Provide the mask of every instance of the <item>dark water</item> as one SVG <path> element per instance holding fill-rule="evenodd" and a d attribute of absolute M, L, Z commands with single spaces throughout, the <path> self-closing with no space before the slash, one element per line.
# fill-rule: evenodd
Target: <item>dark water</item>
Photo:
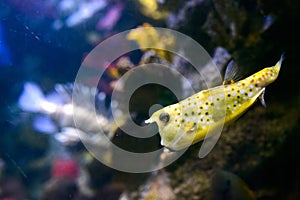
<path fill-rule="evenodd" d="M 18 100 L 26 82 L 33 82 L 40 86 L 45 93 L 53 92 L 56 83 L 66 84 L 74 82 L 78 70 L 86 55 L 99 43 L 117 33 L 148 23 L 154 26 L 174 29 L 189 36 L 198 42 L 213 56 L 215 49 L 220 46 L 227 50 L 237 64 L 252 72 L 275 64 L 283 51 L 286 55 L 279 78 L 268 88 L 265 96 L 266 102 L 271 104 L 264 116 L 270 133 L 279 129 L 281 134 L 267 146 L 263 146 L 270 155 L 258 160 L 259 164 L 252 168 L 243 160 L 235 157 L 228 160 L 226 165 L 219 165 L 215 168 L 225 168 L 243 176 L 256 193 L 257 199 L 282 199 L 285 193 L 287 199 L 298 199 L 300 183 L 297 161 L 299 157 L 299 111 L 300 94 L 299 69 L 300 36 L 299 18 L 300 5 L 298 1 L 277 1 L 273 3 L 266 1 L 200 1 L 194 0 L 173 2 L 169 0 L 160 1 L 158 11 L 168 13 L 167 17 L 159 19 L 145 13 L 138 1 L 121 0 L 109 1 L 97 1 L 107 4 L 76 25 L 68 26 L 66 21 L 83 6 L 91 2 L 87 0 L 52 1 L 32 0 L 25 1 L 13 0 L 5 0 L 0 2 L 0 124 L 1 128 L 0 139 L 0 199 L 77 199 L 118 199 L 122 192 L 133 190 L 137 192 L 129 195 L 129 200 L 141 197 L 142 189 L 137 189 L 141 185 L 147 185 L 146 180 L 152 174 L 131 174 L 114 171 L 95 160 L 83 165 L 84 171 L 92 177 L 83 192 L 74 177 L 78 177 L 79 163 L 88 157 L 81 143 L 67 148 L 68 153 L 77 158 L 69 162 L 63 162 L 62 167 L 54 165 L 55 160 L 62 156 L 53 149 L 53 134 L 45 134 L 34 129 L 33 122 L 37 114 L 24 111 L 18 105 Z M 142 124 L 147 117 L 149 105 L 156 102 L 165 105 L 173 103 L 177 100 L 169 91 L 156 86 L 148 86 L 136 93 L 131 102 L 132 117 L 136 123 Z M 178 188 L 174 199 L 189 199 L 191 195 L 195 199 L 207 199 L 207 193 L 199 193 L 196 189 L 188 195 L 179 188 L 180 181 L 188 185 L 186 173 L 193 177 L 191 160 L 198 160 L 191 149 L 183 159 L 166 170 L 171 179 L 170 188 Z M 136 151 L 146 152 L 159 147 L 160 139 L 158 135 L 146 141 L 123 136 L 127 134 L 119 131 L 114 139 L 116 144 L 140 148 Z M 109 111 L 111 90 L 110 85 L 117 78 L 108 73 L 98 85 L 99 90 L 106 94 L 106 107 Z M 142 49 L 127 55 L 133 64 L 137 65 L 144 54 Z M 65 180 L 57 180 L 57 174 L 53 172 L 54 166 L 68 176 Z M 113 27 L 99 28 L 100 19 L 106 19 Z M 281 124 L 269 124 L 275 122 L 281 123 L 278 119 L 284 119 L 283 123 L 295 120 L 290 126 L 282 128 Z M 236 163 L 245 164 L 245 168 L 234 168 Z M 182 165 L 188 168 L 188 172 L 180 173 Z M 61 2 L 70 3 L 63 11 Z M 106 17 L 109 12 L 114 12 L 116 16 Z M 256 127 L 245 127 L 250 133 Z M 256 150 L 249 149 L 249 154 L 254 155 Z M 291 182 L 287 186 L 281 182 Z M 208 161 L 207 169 L 211 167 Z M 292 112 L 297 114 L 286 115 Z M 253 140 L 253 144 L 259 141 Z"/>

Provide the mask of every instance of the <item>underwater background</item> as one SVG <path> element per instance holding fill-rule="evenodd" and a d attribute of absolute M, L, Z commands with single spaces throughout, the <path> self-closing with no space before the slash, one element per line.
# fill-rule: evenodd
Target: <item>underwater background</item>
<path fill-rule="evenodd" d="M 150 200 L 155 199 L 159 200 L 256 199 L 260 200 L 283 199 L 293 200 L 300 199 L 300 134 L 300 82 L 299 76 L 300 28 L 300 1 L 296 0 L 226 0 L 90 0 L 0 0 L 0 86 L 1 90 L 0 107 L 0 200 L 46 199 L 51 200 L 77 199 L 98 200 L 127 200 L 135 199 Z M 95 107 L 103 128 L 112 142 L 124 149 L 136 152 L 147 152 L 160 148 L 160 136 L 157 134 L 150 138 L 135 138 L 125 133 L 113 123 L 111 111 L 111 98 L 113 90 L 118 90 L 114 84 L 127 72 L 139 65 L 155 62 L 170 66 L 184 74 L 196 90 L 207 89 L 206 83 L 197 76 L 189 64 L 172 53 L 155 49 L 144 49 L 143 44 L 159 42 L 163 47 L 177 43 L 170 35 L 168 40 L 156 37 L 155 32 L 138 32 L 138 27 L 162 27 L 178 31 L 192 38 L 205 48 L 223 75 L 229 61 L 233 59 L 246 76 L 275 64 L 283 52 L 285 56 L 278 79 L 266 88 L 265 98 L 266 108 L 257 102 L 237 121 L 224 128 L 222 134 L 213 150 L 203 159 L 197 157 L 201 142 L 193 145 L 177 160 L 165 168 L 150 173 L 129 173 L 111 169 L 97 160 L 85 147 L 81 140 L 98 145 L 106 149 L 105 154 L 109 159 L 112 153 L 101 144 L 101 136 L 95 134 L 97 130 L 94 120 L 89 118 L 90 108 L 86 107 L 85 98 L 90 98 L 90 93 L 97 92 Z M 80 89 L 83 98 L 75 105 L 81 110 L 79 114 L 84 122 L 81 128 L 82 138 L 73 134 L 80 129 L 73 124 L 72 117 L 68 115 L 68 107 L 72 102 L 72 94 L 73 84 L 81 64 L 92 49 L 106 39 L 116 34 L 129 29 L 128 40 L 135 41 L 140 49 L 126 54 L 109 64 L 99 82 L 92 75 Z M 148 84 L 137 89 L 130 99 L 129 109 L 132 121 L 140 125 L 144 125 L 144 121 L 149 118 L 149 110 L 152 105 L 159 104 L 165 106 L 178 102 L 173 93 L 165 87 L 154 84 Z M 209 81 L 208 85 L 218 85 L 223 83 L 215 82 L 214 75 L 208 69 L 201 72 Z M 189 96 L 182 85 L 182 98 Z M 146 40 L 144 35 L 151 35 L 153 41 Z M 126 126 L 126 119 L 121 118 L 122 126 Z M 168 74 L 169 77 L 178 78 L 173 74 Z M 57 111 L 50 111 L 53 106 Z M 96 88 L 89 87 L 95 84 Z"/>

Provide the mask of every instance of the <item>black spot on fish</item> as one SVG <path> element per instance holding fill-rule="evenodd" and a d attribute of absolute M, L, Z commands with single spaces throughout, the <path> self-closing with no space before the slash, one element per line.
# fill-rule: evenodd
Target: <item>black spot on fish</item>
<path fill-rule="evenodd" d="M 230 97 L 232 95 L 229 94 L 226 96 Z"/>
<path fill-rule="evenodd" d="M 208 115 L 210 113 L 206 112 L 205 115 Z"/>
<path fill-rule="evenodd" d="M 192 110 L 191 114 L 194 115 L 194 112 Z"/>

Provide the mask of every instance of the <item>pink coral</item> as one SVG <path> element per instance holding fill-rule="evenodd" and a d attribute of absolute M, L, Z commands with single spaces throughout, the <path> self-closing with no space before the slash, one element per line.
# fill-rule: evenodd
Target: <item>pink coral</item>
<path fill-rule="evenodd" d="M 78 177 L 80 169 L 79 165 L 73 160 L 72 159 L 68 159 L 56 158 L 53 163 L 52 168 L 52 177 L 55 178 L 69 177 L 70 178 L 75 179 Z"/>

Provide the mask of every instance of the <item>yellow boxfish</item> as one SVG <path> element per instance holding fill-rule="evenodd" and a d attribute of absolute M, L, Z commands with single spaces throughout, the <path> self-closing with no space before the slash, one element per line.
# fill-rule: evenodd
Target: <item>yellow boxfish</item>
<path fill-rule="evenodd" d="M 175 104 L 163 108 L 153 113 L 149 119 L 144 122 L 149 123 L 157 122 L 161 139 L 161 144 L 169 149 L 177 151 L 186 148 L 191 145 L 204 139 L 208 133 L 212 132 L 223 124 L 225 125 L 239 117 L 259 98 L 265 107 L 265 103 L 263 97 L 266 86 L 275 81 L 278 76 L 282 62 L 283 57 L 282 55 L 280 61 L 274 66 L 265 68 L 258 72 L 244 79 L 235 82 L 232 80 L 227 84 L 201 91 Z M 226 69 L 225 79 L 228 72 Z"/>

